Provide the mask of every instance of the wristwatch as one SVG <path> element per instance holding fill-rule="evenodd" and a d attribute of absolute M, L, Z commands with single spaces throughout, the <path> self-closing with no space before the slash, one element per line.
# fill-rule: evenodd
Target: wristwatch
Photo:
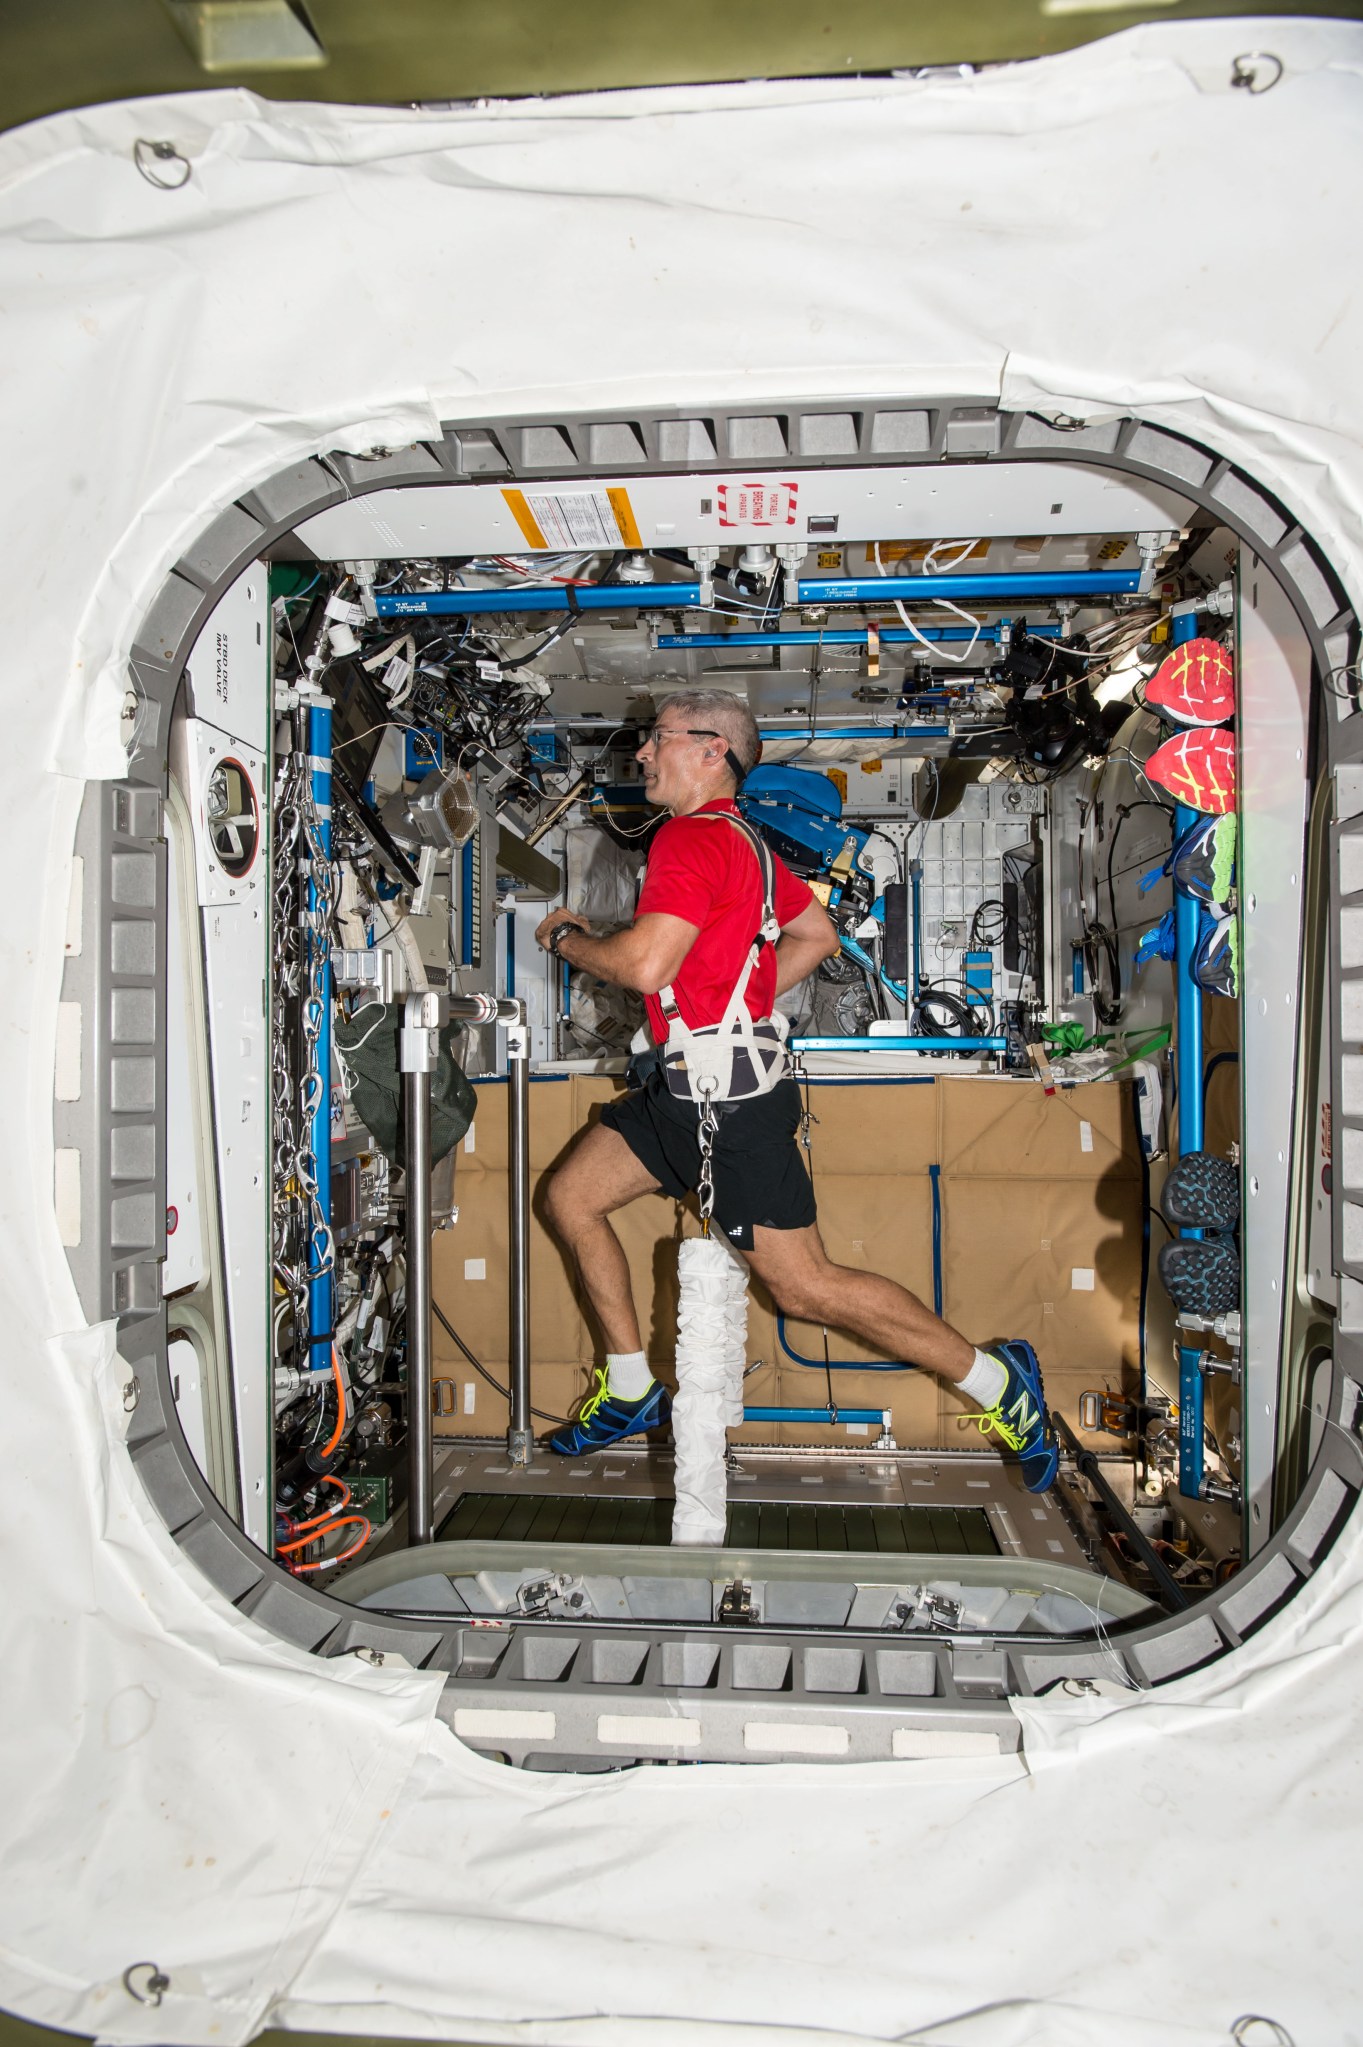
<path fill-rule="evenodd" d="M 554 926 L 548 937 L 548 950 L 557 958 L 561 956 L 559 951 L 560 943 L 567 934 L 581 932 L 581 927 L 575 921 L 565 920 Z"/>

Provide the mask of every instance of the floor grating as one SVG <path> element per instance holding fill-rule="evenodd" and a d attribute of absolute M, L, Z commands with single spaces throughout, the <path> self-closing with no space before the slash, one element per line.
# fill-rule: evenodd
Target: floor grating
<path fill-rule="evenodd" d="M 729 1505 L 725 1546 L 771 1551 L 996 1555 L 1001 1549 L 983 1507 L 869 1505 L 748 1500 Z M 514 1541 L 667 1546 L 671 1538 L 672 1501 L 664 1497 L 634 1498 L 543 1495 L 519 1498 L 506 1492 L 462 1493 L 437 1531 L 437 1541 Z"/>

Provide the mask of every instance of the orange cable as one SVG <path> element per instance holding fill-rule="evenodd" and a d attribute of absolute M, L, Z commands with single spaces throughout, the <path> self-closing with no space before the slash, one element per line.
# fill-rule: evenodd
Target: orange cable
<path fill-rule="evenodd" d="M 342 1376 L 337 1348 L 334 1342 L 331 1347 L 333 1376 L 336 1384 L 338 1403 L 338 1413 L 335 1427 L 322 1452 L 323 1457 L 329 1456 L 338 1443 L 345 1426 L 347 1415 L 344 1381 Z"/>
<path fill-rule="evenodd" d="M 312 1563 L 289 1564 L 285 1567 L 295 1574 L 327 1568 L 347 1560 L 365 1546 L 372 1532 L 372 1524 L 368 1518 L 362 1515 L 343 1516 L 323 1533 L 329 1534 L 340 1527 L 353 1524 L 360 1525 L 363 1530 L 362 1535 L 346 1549 L 331 1558 L 324 1558 Z M 310 1540 L 315 1541 L 324 1538 L 315 1536 Z M 295 1545 L 286 1545 L 286 1549 Z"/>
<path fill-rule="evenodd" d="M 292 1533 L 300 1534 L 304 1531 L 318 1527 L 349 1504 L 351 1496 L 350 1489 L 345 1482 L 330 1475 L 323 1475 L 322 1482 L 337 1487 L 344 1496 L 321 1513 L 309 1520 L 293 1524 Z M 290 1543 L 289 1547 L 297 1546 Z"/>

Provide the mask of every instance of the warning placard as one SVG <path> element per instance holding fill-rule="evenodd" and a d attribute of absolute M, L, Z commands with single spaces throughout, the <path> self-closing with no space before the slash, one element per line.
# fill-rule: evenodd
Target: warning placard
<path fill-rule="evenodd" d="M 798 485 L 795 481 L 721 483 L 715 492 L 720 527 L 745 527 L 774 528 L 795 526 L 797 513 Z"/>
<path fill-rule="evenodd" d="M 530 547 L 537 550 L 618 549 L 621 545 L 637 548 L 643 545 L 627 492 L 623 487 L 607 488 L 572 488 L 524 492 L 518 489 L 503 489 L 503 497 Z"/>

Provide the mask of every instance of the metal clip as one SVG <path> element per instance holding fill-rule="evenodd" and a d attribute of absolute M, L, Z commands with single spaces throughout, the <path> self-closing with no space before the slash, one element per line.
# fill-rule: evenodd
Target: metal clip
<path fill-rule="evenodd" d="M 123 1973 L 122 1980 L 126 1991 L 136 2002 L 158 2009 L 162 2003 L 164 1994 L 171 1986 L 170 1979 L 153 1961 L 141 1961 L 130 1965 Z M 132 1979 L 139 1972 L 144 1970 L 150 1972 L 143 1988 L 139 1989 Z"/>
<path fill-rule="evenodd" d="M 137 1406 L 140 1398 L 140 1381 L 135 1373 L 122 1387 L 122 1404 L 125 1412 L 131 1413 Z"/>
<path fill-rule="evenodd" d="M 719 1622 L 725 1624 L 744 1624 L 752 1622 L 756 1617 L 754 1613 L 751 1588 L 745 1581 L 736 1580 L 726 1585 L 719 1601 L 716 1617 Z"/>

